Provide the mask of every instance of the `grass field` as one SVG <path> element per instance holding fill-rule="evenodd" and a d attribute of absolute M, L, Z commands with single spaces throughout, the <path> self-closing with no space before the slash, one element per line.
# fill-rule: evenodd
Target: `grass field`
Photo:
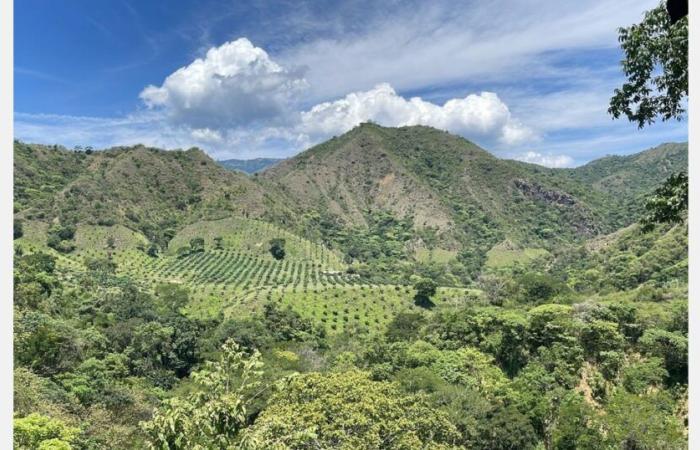
<path fill-rule="evenodd" d="M 547 249 L 531 248 L 517 249 L 505 248 L 498 246 L 496 246 L 488 251 L 486 265 L 488 267 L 495 268 L 508 267 L 518 263 L 527 263 L 537 258 L 548 254 Z"/>
<path fill-rule="evenodd" d="M 415 259 L 423 263 L 431 262 L 442 263 L 446 263 L 453 260 L 457 257 L 457 252 L 452 250 L 448 250 L 440 248 L 428 249 L 422 248 L 415 251 Z"/>

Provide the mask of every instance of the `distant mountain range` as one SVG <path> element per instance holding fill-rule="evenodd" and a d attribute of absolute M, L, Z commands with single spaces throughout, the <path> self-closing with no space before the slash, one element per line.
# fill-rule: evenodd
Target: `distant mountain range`
<path fill-rule="evenodd" d="M 283 160 L 278 158 L 257 158 L 253 159 L 233 159 L 216 161 L 227 169 L 239 171 L 250 174 L 253 174 L 262 171 L 271 166 Z"/>

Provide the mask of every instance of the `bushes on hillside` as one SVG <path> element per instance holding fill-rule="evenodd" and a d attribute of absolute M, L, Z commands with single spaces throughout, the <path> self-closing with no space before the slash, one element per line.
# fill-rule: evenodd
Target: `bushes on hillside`
<path fill-rule="evenodd" d="M 73 241 L 76 229 L 74 225 L 54 225 L 48 230 L 47 237 L 47 245 L 52 248 L 62 253 L 71 253 L 75 248 Z"/>

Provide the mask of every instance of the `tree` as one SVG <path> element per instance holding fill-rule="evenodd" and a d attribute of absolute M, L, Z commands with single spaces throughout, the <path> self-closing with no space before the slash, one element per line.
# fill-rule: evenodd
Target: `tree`
<path fill-rule="evenodd" d="M 175 229 L 170 228 L 163 230 L 163 237 L 162 239 L 164 248 L 168 247 L 169 243 L 174 237 L 177 234 Z"/>
<path fill-rule="evenodd" d="M 669 382 L 687 383 L 688 375 L 688 338 L 680 333 L 668 331 L 656 328 L 646 330 L 639 340 L 640 349 L 647 355 L 662 358 L 669 375 Z"/>
<path fill-rule="evenodd" d="M 579 393 L 569 393 L 564 399 L 561 404 L 557 415 L 556 424 L 552 434 L 553 448 L 557 450 L 593 450 L 604 448 L 603 437 L 598 428 L 597 418 L 593 407 L 589 405 Z"/>
<path fill-rule="evenodd" d="M 628 393 L 624 389 L 620 389 L 612 397 L 607 406 L 605 419 L 603 424 L 607 431 L 606 435 L 610 448 L 633 449 L 673 449 L 686 448 L 687 444 L 682 431 L 682 425 L 674 413 L 674 402 L 664 390 L 650 395 L 642 396 Z"/>
<path fill-rule="evenodd" d="M 435 305 L 430 299 L 436 294 L 437 288 L 437 284 L 432 279 L 426 278 L 421 278 L 414 284 L 414 288 L 416 292 L 414 298 L 417 305 L 424 307 L 431 307 Z"/>
<path fill-rule="evenodd" d="M 15 315 L 14 334 L 14 351 L 15 363 L 26 367 L 40 375 L 51 376 L 77 366 L 82 356 L 81 340 L 78 331 L 59 319 L 54 319 L 44 314 L 33 311 L 21 311 Z"/>
<path fill-rule="evenodd" d="M 14 436 L 14 448 L 21 450 L 39 449 L 46 450 L 52 449 L 56 450 L 63 449 L 71 449 L 70 444 L 78 438 L 80 431 L 78 428 L 69 426 L 59 420 L 44 416 L 36 413 L 32 413 L 25 417 L 21 418 L 15 418 L 13 422 Z"/>
<path fill-rule="evenodd" d="M 624 350 L 624 336 L 619 332 L 617 324 L 612 322 L 600 320 L 594 320 L 583 325 L 580 334 L 581 343 L 590 358 L 598 358 L 601 352 Z"/>
<path fill-rule="evenodd" d="M 190 240 L 190 249 L 191 253 L 194 253 L 203 252 L 205 248 L 205 242 L 203 238 L 199 237 L 196 237 Z"/>
<path fill-rule="evenodd" d="M 465 347 L 456 350 L 446 350 L 437 352 L 435 361 L 430 364 L 431 369 L 447 382 L 475 389 L 487 395 L 495 395 L 503 391 L 508 382 L 508 378 L 495 363 L 494 358 L 473 348 Z"/>
<path fill-rule="evenodd" d="M 518 282 L 520 289 L 523 302 L 530 302 L 541 303 L 550 299 L 554 296 L 564 292 L 568 289 L 565 284 L 548 274 L 528 273 L 518 278 Z"/>
<path fill-rule="evenodd" d="M 278 341 L 308 341 L 325 337 L 325 333 L 323 328 L 317 327 L 309 320 L 304 318 L 298 313 L 288 306 L 283 309 L 278 307 L 276 303 L 269 302 L 264 305 L 263 318 L 265 326 L 270 334 Z"/>
<path fill-rule="evenodd" d="M 88 270 L 95 272 L 99 272 L 107 274 L 114 274 L 117 268 L 117 264 L 109 258 L 101 257 L 97 257 L 93 258 L 85 258 L 85 265 Z"/>
<path fill-rule="evenodd" d="M 214 247 L 216 250 L 220 250 L 223 249 L 223 244 L 222 246 L 223 238 L 219 236 L 216 237 L 214 237 Z"/>
<path fill-rule="evenodd" d="M 226 449 L 235 447 L 240 438 L 240 433 L 247 423 L 248 408 L 252 400 L 260 394 L 260 383 L 262 363 L 260 354 L 255 350 L 250 356 L 243 353 L 234 341 L 228 340 L 222 347 L 222 353 L 218 361 L 206 363 L 203 369 L 193 373 L 190 377 L 195 386 L 194 391 L 182 397 L 174 397 L 165 401 L 161 407 L 156 410 L 151 421 L 140 423 L 147 436 L 150 449 Z"/>
<path fill-rule="evenodd" d="M 68 253 L 74 250 L 76 246 L 71 242 L 74 238 L 76 229 L 74 225 L 53 225 L 49 230 L 47 234 L 47 245 L 62 253 Z"/>
<path fill-rule="evenodd" d="M 663 185 L 656 189 L 653 194 L 646 202 L 645 207 L 647 214 L 641 219 L 642 229 L 645 233 L 654 230 L 656 224 L 663 223 L 680 223 L 684 221 L 685 213 L 688 207 L 688 178 L 685 173 L 681 172 L 671 176 L 665 181 Z"/>
<path fill-rule="evenodd" d="M 385 335 L 389 341 L 411 341 L 418 333 L 420 327 L 426 323 L 424 315 L 418 312 L 402 311 L 395 315 L 387 327 Z"/>
<path fill-rule="evenodd" d="M 270 246 L 269 250 L 271 254 L 276 260 L 283 260 L 286 254 L 285 249 L 285 240 L 281 238 L 274 238 L 269 241 Z"/>
<path fill-rule="evenodd" d="M 443 412 L 431 408 L 424 397 L 402 393 L 396 383 L 372 381 L 366 373 L 355 370 L 325 374 L 309 373 L 288 378 L 272 398 L 268 406 L 257 419 L 247 435 L 248 440 L 263 448 L 307 449 L 316 448 L 362 448 L 403 449 L 424 448 L 441 449 L 452 448 L 458 442 L 459 434 Z"/>
<path fill-rule="evenodd" d="M 181 308 L 185 307 L 189 300 L 189 292 L 187 288 L 175 283 L 164 283 L 158 285 L 156 288 L 156 295 L 158 298 L 158 304 L 167 312 L 177 314 Z"/>
<path fill-rule="evenodd" d="M 503 302 L 503 298 L 506 292 L 508 285 L 507 278 L 494 274 L 481 273 L 478 278 L 477 281 L 479 287 L 485 294 L 487 298 L 492 305 L 502 306 Z"/>
<path fill-rule="evenodd" d="M 477 446 L 472 448 L 481 448 L 493 450 L 509 450 L 514 449 L 523 450 L 527 450 L 536 448 L 537 442 L 537 436 L 533 427 L 527 417 L 517 410 L 516 406 L 510 405 L 505 407 L 496 407 L 485 419 L 481 427 L 482 429 L 477 441 Z"/>
<path fill-rule="evenodd" d="M 682 118 L 685 111 L 683 102 L 688 94 L 688 17 L 684 17 L 673 24 L 663 3 L 646 13 L 642 22 L 626 28 L 620 28 L 618 39 L 625 56 L 622 62 L 622 68 L 627 80 L 621 88 L 615 89 L 608 111 L 616 119 L 623 115 L 642 128 L 653 123 L 658 116 L 664 121 Z"/>
<path fill-rule="evenodd" d="M 574 325 L 572 317 L 572 309 L 569 305 L 547 304 L 533 308 L 528 312 L 529 320 L 529 328 L 533 350 L 541 346 L 547 347 L 556 342 L 566 342 L 568 337 L 574 335 Z"/>
<path fill-rule="evenodd" d="M 657 387 L 661 385 L 664 379 L 668 376 L 668 372 L 663 367 L 664 363 L 663 359 L 656 357 L 651 358 L 633 363 L 626 367 L 622 371 L 622 384 L 628 392 L 635 394 L 642 394 L 647 391 L 650 387 Z"/>

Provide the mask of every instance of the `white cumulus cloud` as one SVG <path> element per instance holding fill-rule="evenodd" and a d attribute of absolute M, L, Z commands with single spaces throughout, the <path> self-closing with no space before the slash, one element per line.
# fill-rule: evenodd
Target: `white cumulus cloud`
<path fill-rule="evenodd" d="M 292 99 L 307 85 L 301 73 L 285 69 L 273 61 L 263 49 L 256 47 L 245 37 L 209 49 L 204 58 L 199 58 L 168 76 L 160 86 L 149 85 L 140 93 L 140 97 L 149 108 L 158 108 L 164 110 L 171 121 L 195 128 L 224 128 L 246 125 L 261 120 L 273 120 L 285 117 Z"/>
<path fill-rule="evenodd" d="M 575 162 L 573 158 L 567 155 L 550 155 L 532 151 L 529 151 L 516 157 L 515 159 L 521 161 L 540 165 L 553 168 L 573 167 Z"/>
<path fill-rule="evenodd" d="M 199 128 L 191 131 L 190 135 L 194 139 L 201 142 L 210 143 L 218 143 L 222 142 L 223 138 L 219 131 L 206 128 Z"/>
<path fill-rule="evenodd" d="M 326 136 L 343 133 L 360 123 L 371 120 L 385 126 L 427 125 L 446 130 L 469 137 L 484 137 L 495 138 L 505 144 L 512 145 L 532 140 L 537 137 L 533 131 L 513 118 L 508 108 L 494 92 L 483 92 L 449 100 L 442 106 L 426 101 L 418 97 L 406 99 L 397 94 L 390 84 L 382 83 L 370 90 L 351 93 L 338 100 L 321 103 L 306 111 L 301 113 L 301 131 L 312 136 Z"/>

